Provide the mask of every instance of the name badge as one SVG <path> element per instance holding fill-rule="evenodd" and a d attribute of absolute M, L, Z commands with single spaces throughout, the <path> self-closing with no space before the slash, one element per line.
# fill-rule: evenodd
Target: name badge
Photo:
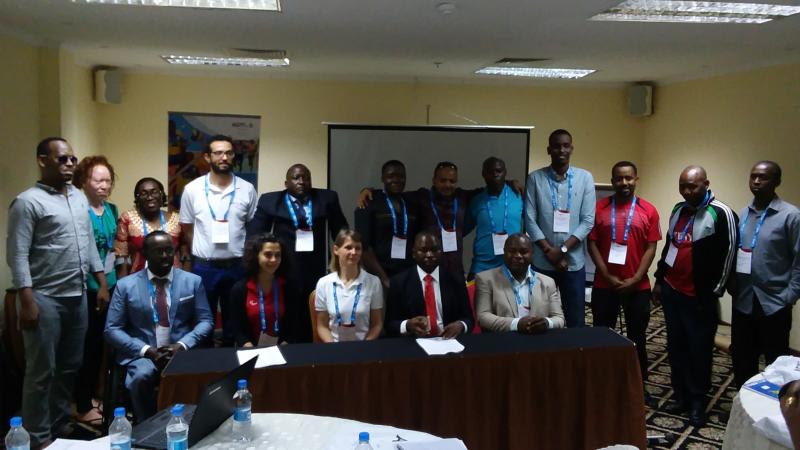
<path fill-rule="evenodd" d="M 336 342 L 344 342 L 355 341 L 359 340 L 357 335 L 356 326 L 333 326 L 336 333 Z"/>
<path fill-rule="evenodd" d="M 104 273 L 108 274 L 109 273 L 113 272 L 115 269 L 116 254 L 112 251 L 109 251 L 106 256 L 104 262 Z"/>
<path fill-rule="evenodd" d="M 313 231 L 309 230 L 298 229 L 296 232 L 296 239 L 295 252 L 312 252 L 314 249 L 314 242 Z"/>
<path fill-rule="evenodd" d="M 505 242 L 508 237 L 508 233 L 492 233 L 492 238 L 494 253 L 494 255 L 504 255 L 504 248 Z"/>
<path fill-rule="evenodd" d="M 554 211 L 553 228 L 553 232 L 560 233 L 570 233 L 570 212 L 566 211 L 556 210 Z"/>
<path fill-rule="evenodd" d="M 752 251 L 750 250 L 744 250 L 740 248 L 737 252 L 736 273 L 749 274 L 751 273 Z"/>
<path fill-rule="evenodd" d="M 457 245 L 457 239 L 455 231 L 449 231 L 442 229 L 441 233 L 442 237 L 442 242 L 443 252 L 454 252 L 458 250 Z"/>
<path fill-rule="evenodd" d="M 155 329 L 157 347 L 161 347 L 170 344 L 170 328 L 161 326 L 156 324 L 156 331 Z"/>
<path fill-rule="evenodd" d="M 260 335 L 258 342 L 258 347 L 266 347 L 273 346 L 277 345 L 278 341 L 277 337 L 270 336 L 269 334 L 262 332 Z"/>
<path fill-rule="evenodd" d="M 213 244 L 225 244 L 229 243 L 229 221 L 222 221 L 214 220 L 212 223 L 212 234 L 211 238 Z"/>
<path fill-rule="evenodd" d="M 406 257 L 407 239 L 401 237 L 393 236 L 392 240 L 391 251 L 391 259 L 405 259 Z"/>
<path fill-rule="evenodd" d="M 670 245 L 667 254 L 665 258 L 665 262 L 668 266 L 672 267 L 674 265 L 677 255 L 678 251 L 677 247 L 675 247 L 673 243 L 670 243 Z"/>
<path fill-rule="evenodd" d="M 622 245 L 612 241 L 611 245 L 608 260 L 610 264 L 624 265 L 626 261 L 627 251 L 627 245 Z"/>

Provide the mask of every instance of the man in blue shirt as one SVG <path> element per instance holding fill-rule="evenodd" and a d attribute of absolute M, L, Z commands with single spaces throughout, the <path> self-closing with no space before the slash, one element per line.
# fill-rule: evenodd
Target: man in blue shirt
<path fill-rule="evenodd" d="M 469 230 L 474 227 L 476 233 L 474 243 L 473 258 L 469 278 L 480 272 L 502 266 L 504 262 L 503 251 L 505 240 L 511 235 L 522 231 L 522 197 L 506 184 L 507 169 L 503 160 L 492 156 L 483 161 L 482 175 L 486 183 L 486 188 L 471 199 L 465 221 L 465 229 Z"/>
<path fill-rule="evenodd" d="M 567 327 L 583 327 L 585 323 L 584 305 L 585 293 L 585 262 L 584 243 L 594 224 L 595 206 L 596 201 L 593 177 L 588 171 L 570 166 L 570 160 L 573 150 L 572 137 L 568 131 L 559 128 L 550 134 L 547 151 L 551 159 L 551 165 L 531 172 L 526 183 L 525 222 L 527 232 L 536 245 L 533 262 L 536 271 L 553 278 L 560 290 Z"/>

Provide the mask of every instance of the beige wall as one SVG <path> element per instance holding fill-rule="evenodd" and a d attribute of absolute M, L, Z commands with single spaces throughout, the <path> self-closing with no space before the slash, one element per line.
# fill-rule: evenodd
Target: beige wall
<path fill-rule="evenodd" d="M 691 164 L 701 164 L 707 169 L 711 186 L 718 198 L 729 205 L 737 212 L 752 199 L 747 184 L 749 170 L 757 160 L 772 159 L 781 164 L 783 171 L 783 183 L 778 192 L 785 200 L 800 206 L 800 64 L 766 69 L 708 79 L 673 84 L 656 89 L 655 114 L 643 123 L 642 161 L 640 173 L 642 180 L 640 192 L 656 205 L 662 216 L 662 230 L 666 230 L 668 210 L 680 199 L 677 189 L 677 177 L 684 166 Z M 726 297 L 723 302 L 723 319 L 730 320 L 731 300 Z M 800 331 L 796 326 L 792 338 L 792 348 L 800 350 Z M 800 308 L 794 308 L 795 323 L 800 323 Z"/>
<path fill-rule="evenodd" d="M 93 100 L 93 80 L 91 68 L 79 66 L 75 64 L 72 54 L 62 49 L 59 53 L 58 66 L 60 87 L 57 92 L 59 97 L 61 112 L 60 123 L 61 135 L 69 141 L 76 155 L 80 158 L 94 154 L 102 153 L 99 144 L 99 130 L 97 124 L 97 105 Z"/>

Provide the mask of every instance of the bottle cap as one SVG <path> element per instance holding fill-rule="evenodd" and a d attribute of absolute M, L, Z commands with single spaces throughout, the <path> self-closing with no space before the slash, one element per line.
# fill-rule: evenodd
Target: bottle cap
<path fill-rule="evenodd" d="M 369 433 L 367 432 L 360 432 L 359 435 L 359 442 L 369 442 Z"/>
<path fill-rule="evenodd" d="M 10 427 L 18 427 L 22 426 L 22 418 L 18 416 L 17 416 L 10 418 Z"/>
<path fill-rule="evenodd" d="M 245 379 L 239 379 L 237 383 L 238 389 L 243 389 L 247 388 L 247 380 Z"/>
<path fill-rule="evenodd" d="M 123 417 L 126 415 L 126 411 L 124 407 L 118 407 L 114 409 L 114 417 Z"/>
<path fill-rule="evenodd" d="M 174 417 L 183 415 L 184 408 L 184 404 L 176 404 L 172 407 L 171 411 L 171 415 Z"/>

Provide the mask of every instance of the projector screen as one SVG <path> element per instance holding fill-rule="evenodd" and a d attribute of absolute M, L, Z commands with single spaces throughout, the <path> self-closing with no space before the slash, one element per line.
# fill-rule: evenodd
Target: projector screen
<path fill-rule="evenodd" d="M 434 126 L 381 126 L 328 124 L 328 188 L 338 192 L 342 208 L 349 223 L 353 226 L 353 213 L 358 193 L 364 187 L 381 188 L 381 167 L 387 160 L 396 159 L 402 161 L 406 167 L 407 177 L 406 190 L 411 191 L 423 187 L 431 187 L 434 166 L 441 161 L 449 161 L 458 165 L 458 186 L 465 189 L 471 189 L 485 185 L 481 172 L 483 161 L 490 156 L 495 156 L 505 161 L 508 173 L 507 178 L 520 180 L 524 184 L 528 171 L 530 128 Z M 464 241 L 464 264 L 467 269 L 471 264 L 473 232 Z"/>

